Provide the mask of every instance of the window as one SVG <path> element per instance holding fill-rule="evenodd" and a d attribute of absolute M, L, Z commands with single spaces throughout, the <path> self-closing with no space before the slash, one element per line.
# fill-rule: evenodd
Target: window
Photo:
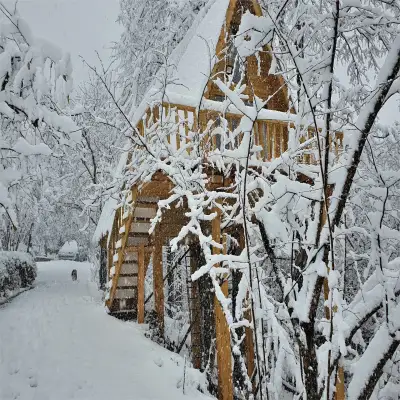
<path fill-rule="evenodd" d="M 236 84 L 240 81 L 241 77 L 241 67 L 237 49 L 234 44 L 232 40 L 228 48 L 226 60 L 226 74 L 230 76 L 232 76 L 232 81 Z"/>

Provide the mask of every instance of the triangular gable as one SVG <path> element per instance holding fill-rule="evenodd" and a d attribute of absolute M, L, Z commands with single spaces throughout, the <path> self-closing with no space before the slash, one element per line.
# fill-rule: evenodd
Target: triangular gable
<path fill-rule="evenodd" d="M 268 102 L 266 108 L 277 111 L 287 112 L 289 107 L 287 87 L 286 83 L 281 75 L 269 75 L 272 58 L 269 46 L 264 46 L 257 56 L 251 56 L 246 59 L 245 80 L 247 87 L 244 93 L 248 95 L 251 102 L 254 94 L 258 97 L 264 100 L 271 98 Z M 221 31 L 216 51 L 216 56 L 218 61 L 214 66 L 212 74 L 213 79 L 218 76 L 221 77 L 225 73 L 225 80 L 230 72 L 230 79 L 235 69 L 229 53 L 229 49 L 232 38 L 237 32 L 243 16 L 246 12 L 259 16 L 262 16 L 262 10 L 257 0 L 231 0 L 226 15 L 226 21 Z M 214 83 L 213 80 L 209 80 L 205 97 L 211 100 L 218 100 L 223 94 Z"/>
<path fill-rule="evenodd" d="M 262 15 L 260 7 L 257 0 L 211 0 L 202 9 L 184 38 L 171 54 L 168 60 L 167 74 L 165 68 L 161 68 L 141 103 L 129 117 L 133 125 L 139 123 L 150 104 L 163 102 L 193 107 L 199 107 L 202 103 L 202 99 L 219 100 L 223 95 L 212 81 L 218 74 L 226 69 L 225 57 L 226 51 L 226 42 L 231 30 L 232 23 L 239 23 L 242 15 L 247 10 L 256 15 Z M 246 73 L 251 83 L 248 87 L 247 92 L 251 100 L 253 88 L 256 95 L 264 100 L 273 95 L 266 108 L 287 113 L 288 109 L 288 98 L 286 85 L 282 76 L 268 75 L 271 64 L 271 55 L 266 46 L 260 54 L 261 66 L 260 70 L 256 56 L 248 57 Z M 164 86 L 167 81 L 166 89 Z"/>
<path fill-rule="evenodd" d="M 174 103 L 179 100 L 179 96 L 183 96 L 185 103 L 189 102 L 197 106 L 200 102 L 217 59 L 215 55 L 221 32 L 225 23 L 227 10 L 231 0 L 212 0 L 205 6 L 205 10 L 198 15 L 192 27 L 182 41 L 172 53 L 169 62 L 171 66 L 171 76 L 169 79 L 171 83 L 167 87 L 167 96 L 171 97 L 170 102 Z"/>
<path fill-rule="evenodd" d="M 166 98 L 167 102 L 195 106 L 200 105 L 203 95 L 206 99 L 215 100 L 220 100 L 223 94 L 211 80 L 226 72 L 229 62 L 228 45 L 232 36 L 240 24 L 242 16 L 246 11 L 259 16 L 263 15 L 258 0 L 215 0 L 207 4 L 207 10 L 198 16 L 193 27 L 172 55 L 174 66 L 171 82 L 167 87 Z M 277 111 L 288 112 L 288 98 L 286 85 L 282 76 L 269 75 L 272 59 L 269 49 L 266 45 L 258 57 L 252 56 L 247 58 L 246 76 L 248 87 L 246 93 L 252 101 L 253 92 L 259 97 L 265 100 L 271 98 L 266 107 Z"/>

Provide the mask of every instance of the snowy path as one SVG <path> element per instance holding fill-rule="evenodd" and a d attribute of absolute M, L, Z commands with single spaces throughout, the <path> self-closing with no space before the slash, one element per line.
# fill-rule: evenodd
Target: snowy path
<path fill-rule="evenodd" d="M 76 263 L 68 261 L 57 261 L 46 263 L 39 263 L 39 274 L 35 289 L 25 292 L 8 304 L 0 307 L 0 400 L 16 399 L 21 400 L 64 400 L 68 399 L 89 400 L 155 400 L 207 398 L 190 387 L 184 396 L 180 383 L 183 376 L 183 362 L 182 358 L 161 348 L 144 337 L 138 326 L 133 323 L 125 323 L 106 315 L 101 305 L 97 290 L 90 281 L 90 265 L 86 263 Z M 70 273 L 73 268 L 78 269 L 78 282 L 71 282 Z"/>

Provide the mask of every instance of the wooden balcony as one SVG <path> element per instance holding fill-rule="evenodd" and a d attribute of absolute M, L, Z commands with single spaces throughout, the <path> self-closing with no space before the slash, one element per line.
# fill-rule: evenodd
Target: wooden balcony
<path fill-rule="evenodd" d="M 202 136 L 203 147 L 205 154 L 218 149 L 232 149 L 239 145 L 244 133 L 239 132 L 234 139 L 235 143 L 227 141 L 232 139 L 232 135 L 228 136 L 217 132 L 217 127 L 221 127 L 220 132 L 234 132 L 239 125 L 243 114 L 232 112 L 222 113 L 210 107 L 199 110 L 189 106 L 164 103 L 161 111 L 161 106 L 148 109 L 143 119 L 138 123 L 137 128 L 142 136 L 146 135 L 156 121 L 165 126 L 169 123 L 171 131 L 176 131 L 167 136 L 168 148 L 173 152 L 179 151 L 183 146 L 187 146 L 186 153 L 190 154 L 191 150 L 190 142 L 194 140 L 192 132 L 206 132 L 208 125 L 212 120 L 211 133 Z M 260 118 L 255 121 L 253 128 L 254 144 L 261 147 L 257 158 L 262 161 L 270 161 L 278 157 L 288 149 L 289 135 L 289 130 L 294 128 L 293 118 L 288 117 L 287 114 L 276 112 L 282 119 L 265 119 L 261 111 Z M 317 145 L 315 141 L 303 149 L 298 161 L 305 164 L 316 164 L 316 156 Z M 343 133 L 337 131 L 336 138 L 331 144 L 331 150 L 337 156 L 343 147 Z M 300 145 L 313 138 L 315 129 L 309 127 L 300 140 Z M 219 103 L 208 100 L 206 106 L 210 103 Z"/>

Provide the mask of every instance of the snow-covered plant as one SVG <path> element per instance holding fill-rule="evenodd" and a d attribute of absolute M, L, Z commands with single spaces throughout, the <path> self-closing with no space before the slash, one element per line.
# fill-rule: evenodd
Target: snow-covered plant
<path fill-rule="evenodd" d="M 1 231 L 17 227 L 20 222 L 24 221 L 24 217 L 20 218 L 15 207 L 20 198 L 21 191 L 37 190 L 38 171 L 42 159 L 49 156 L 63 147 L 79 140 L 80 132 L 65 111 L 67 107 L 72 86 L 70 57 L 45 40 L 36 38 L 32 33 L 26 23 L 19 15 L 16 10 L 10 11 L 4 4 L 0 2 L 0 122 L 1 126 L 0 141 L 0 201 Z M 27 201 L 38 195 L 24 196 Z M 22 209 L 27 205 L 21 205 Z"/>

